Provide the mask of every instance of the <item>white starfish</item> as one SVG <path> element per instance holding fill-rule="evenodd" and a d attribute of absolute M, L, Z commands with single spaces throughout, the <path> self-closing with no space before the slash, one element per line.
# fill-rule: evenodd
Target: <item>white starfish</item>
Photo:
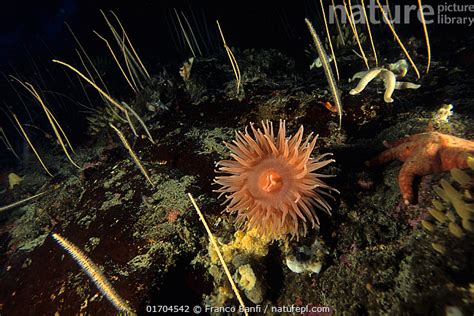
<path fill-rule="evenodd" d="M 357 86 L 349 92 L 351 95 L 355 95 L 359 93 L 364 90 L 369 83 L 373 80 L 378 77 L 383 80 L 385 86 L 384 101 L 388 103 L 393 102 L 392 95 L 395 89 L 399 90 L 408 89 L 418 89 L 420 85 L 408 82 L 397 81 L 397 79 L 402 78 L 405 76 L 408 70 L 408 66 L 407 62 L 403 58 L 396 63 L 388 65 L 388 69 L 384 68 L 375 68 L 368 71 L 358 72 L 353 76 L 352 81 L 361 78 Z M 394 72 L 398 72 L 398 76 L 394 73 Z"/>

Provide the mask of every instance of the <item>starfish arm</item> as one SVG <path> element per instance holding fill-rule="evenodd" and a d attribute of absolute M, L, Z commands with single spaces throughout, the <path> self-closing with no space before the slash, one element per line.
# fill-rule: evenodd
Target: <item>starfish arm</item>
<path fill-rule="evenodd" d="M 439 154 L 441 163 L 440 170 L 438 171 L 447 171 L 456 168 L 463 169 L 468 168 L 467 159 L 470 156 L 474 156 L 474 148 L 468 149 L 469 148 L 448 147 L 440 150 Z"/>
<path fill-rule="evenodd" d="M 405 77 L 408 71 L 408 67 L 404 68 L 401 68 L 400 71 L 400 75 L 399 73 L 398 78 L 402 78 Z"/>
<path fill-rule="evenodd" d="M 474 141 L 472 140 L 463 139 L 458 137 L 447 135 L 444 136 L 449 136 L 448 139 L 448 141 L 445 140 L 445 143 L 449 143 L 452 146 L 456 147 L 461 148 L 466 151 L 470 151 L 470 152 L 474 151 Z M 445 138 L 446 140 L 446 137 L 444 137 Z"/>
<path fill-rule="evenodd" d="M 370 71 L 361 79 L 356 87 L 348 92 L 352 95 L 358 94 L 359 93 L 364 90 L 369 83 L 375 78 L 379 75 L 382 70 L 377 68 L 375 69 Z"/>
<path fill-rule="evenodd" d="M 413 168 L 412 163 L 408 162 L 406 162 L 402 167 L 399 173 L 399 177 L 398 178 L 400 191 L 403 198 L 405 204 L 407 205 L 411 202 L 413 201 L 413 187 L 412 189 L 413 182 L 415 175 L 412 170 Z"/>
<path fill-rule="evenodd" d="M 380 75 L 383 80 L 384 80 L 385 85 L 384 102 L 389 103 L 393 102 L 392 95 L 395 89 L 396 85 L 396 78 L 394 73 L 388 70 L 383 70 Z"/>
<path fill-rule="evenodd" d="M 396 147 L 404 143 L 415 143 L 419 141 L 421 139 L 427 137 L 426 133 L 418 133 L 420 134 L 416 134 L 404 137 L 400 139 L 392 141 L 384 141 L 384 145 L 389 148 Z"/>
<path fill-rule="evenodd" d="M 369 167 L 375 166 L 387 163 L 388 162 L 398 158 L 398 152 L 397 148 L 390 148 L 386 150 L 385 150 L 376 157 L 373 159 L 366 162 L 366 165 Z"/>
<path fill-rule="evenodd" d="M 400 59 L 395 63 L 389 64 L 388 67 L 389 70 L 395 73 L 395 72 L 399 73 L 398 78 L 403 78 L 407 74 L 409 66 L 407 61 L 404 59 Z"/>
<path fill-rule="evenodd" d="M 395 89 L 399 90 L 410 89 L 417 89 L 421 87 L 421 85 L 412 83 L 410 82 L 396 82 L 395 87 Z"/>
<path fill-rule="evenodd" d="M 405 161 L 400 171 L 398 180 L 401 194 L 406 205 L 413 201 L 413 180 L 415 176 L 422 176 L 438 172 L 448 171 L 457 168 L 463 169 L 468 167 L 468 156 L 474 156 L 474 141 L 436 132 L 427 132 L 409 136 L 393 141 L 385 141 L 384 144 L 388 148 L 371 161 L 365 162 L 369 166 L 374 166 L 396 159 Z"/>
<path fill-rule="evenodd" d="M 355 79 L 360 79 L 362 78 L 370 72 L 371 71 L 360 71 L 362 72 L 358 72 L 352 77 L 353 78 L 348 81 L 350 82 L 357 80 Z"/>
<path fill-rule="evenodd" d="M 402 196 L 405 204 L 408 204 L 413 201 L 414 194 L 413 193 L 413 181 L 415 176 L 420 176 L 429 174 L 433 172 L 433 165 L 429 162 L 419 159 L 415 156 L 405 162 L 402 167 L 399 173 L 399 185 Z"/>

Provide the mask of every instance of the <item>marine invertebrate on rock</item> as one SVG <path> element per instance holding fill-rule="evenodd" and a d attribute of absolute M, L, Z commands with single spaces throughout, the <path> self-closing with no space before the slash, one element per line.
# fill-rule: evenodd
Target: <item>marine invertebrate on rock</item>
<path fill-rule="evenodd" d="M 244 292 L 246 297 L 255 304 L 261 303 L 265 295 L 267 285 L 261 273 L 257 270 L 262 263 L 267 254 L 272 240 L 258 236 L 255 229 L 246 232 L 239 230 L 234 234 L 234 239 L 228 243 L 221 245 L 221 252 L 224 262 L 236 270 L 234 278 Z M 221 282 L 225 281 L 221 272 L 217 268 L 218 261 L 220 260 L 217 250 L 210 244 L 208 248 L 211 266 L 209 270 L 215 281 L 225 287 Z M 219 292 L 216 292 L 218 300 L 213 303 L 219 302 L 224 306 L 227 295 L 222 296 Z"/>
<path fill-rule="evenodd" d="M 86 118 L 88 125 L 88 133 L 91 135 L 97 135 L 107 130 L 108 124 L 112 124 L 120 128 L 122 127 L 123 123 L 127 123 L 126 119 L 122 118 L 119 113 L 117 109 L 111 106 L 99 106 L 90 114 L 86 116 Z"/>
<path fill-rule="evenodd" d="M 449 122 L 449 116 L 450 118 L 453 114 L 453 105 L 451 104 L 443 104 L 433 115 L 432 121 L 434 125 L 438 125 L 440 124 Z"/>
<path fill-rule="evenodd" d="M 334 42 L 337 49 L 342 49 L 346 47 L 350 48 L 355 50 L 355 46 L 358 46 L 358 44 L 354 34 L 351 27 L 350 23 L 345 23 L 340 26 L 341 31 L 337 34 L 332 36 Z M 367 36 L 362 32 L 361 28 L 358 23 L 356 26 L 357 30 L 358 28 L 357 32 L 359 35 L 359 41 L 363 46 L 367 40 Z M 337 15 L 337 11 L 334 11 L 335 16 Z M 336 18 L 336 21 L 339 22 L 339 19 Z M 328 43 L 325 43 L 327 47 Z M 360 58 L 360 55 L 358 54 Z"/>
<path fill-rule="evenodd" d="M 368 70 L 370 68 L 368 63 L 368 59 L 367 59 L 363 48 L 359 39 L 358 30 L 357 32 L 356 22 L 354 18 L 351 1 L 349 0 L 349 4 L 348 7 L 345 0 L 343 0 L 343 3 L 346 16 L 349 17 L 349 25 L 350 25 L 358 45 L 359 49 L 361 53 L 361 56 Z"/>
<path fill-rule="evenodd" d="M 319 274 L 323 265 L 325 258 L 329 252 L 327 250 L 322 240 L 317 239 L 310 245 L 300 245 L 288 250 L 286 254 L 286 259 L 285 259 L 287 267 L 292 271 L 296 273 L 304 273 L 306 272 Z"/>
<path fill-rule="evenodd" d="M 241 87 L 241 73 L 236 59 L 232 51 L 228 45 L 227 44 L 218 20 L 216 20 L 217 26 L 223 42 L 224 47 L 231 63 L 232 68 L 236 79 L 236 94 L 239 95 Z"/>
<path fill-rule="evenodd" d="M 434 209 L 430 210 L 430 214 L 438 221 L 442 223 L 449 219 L 450 223 L 449 229 L 452 234 L 458 237 L 462 235 L 462 231 L 461 227 L 470 232 L 474 232 L 474 227 L 471 221 L 474 219 L 474 205 L 473 201 L 474 177 L 473 175 L 459 169 L 455 168 L 450 171 L 451 177 L 454 181 L 450 182 L 445 179 L 440 180 L 440 186 L 436 186 L 432 189 L 441 197 L 442 201 L 438 200 L 434 200 L 433 203 Z M 454 213 L 456 213 L 460 219 L 460 227 L 455 221 Z M 455 212 L 450 212 L 447 206 L 450 206 Z M 445 214 L 443 213 L 447 208 L 448 210 Z M 470 157 L 469 159 L 474 159 Z"/>
<path fill-rule="evenodd" d="M 180 68 L 179 73 L 185 82 L 189 80 L 193 63 L 194 61 L 194 57 L 191 57 L 186 60 Z"/>
<path fill-rule="evenodd" d="M 395 159 L 398 159 L 404 162 L 399 174 L 399 187 L 405 204 L 409 204 L 413 199 L 413 191 L 412 184 L 415 176 L 421 176 L 439 172 L 448 171 L 454 168 L 467 168 L 468 164 L 468 156 L 474 155 L 474 141 L 468 140 L 437 132 L 426 132 L 405 137 L 398 140 L 389 142 L 385 141 L 384 146 L 389 147 L 374 159 L 367 162 L 367 166 L 373 166 L 385 163 Z"/>
<path fill-rule="evenodd" d="M 405 77 L 409 69 L 409 65 L 408 63 L 405 59 L 401 59 L 394 63 L 390 63 L 387 65 L 387 69 L 393 72 L 397 75 L 397 79 L 401 79 L 401 78 Z"/>
<path fill-rule="evenodd" d="M 128 111 L 131 109 L 125 104 L 121 105 L 116 101 L 106 92 L 99 87 L 94 81 L 87 77 L 74 67 L 64 62 L 57 60 L 52 60 L 53 62 L 64 66 L 70 69 L 95 88 L 106 100 L 112 104 L 119 110 L 124 114 L 132 130 L 135 130 L 129 116 Z M 141 119 L 138 119 L 139 122 L 144 128 L 146 132 L 148 130 Z M 154 139 L 150 138 L 151 143 L 154 143 Z M 149 132 L 147 132 L 148 137 L 152 137 Z M 137 114 L 132 111 L 133 116 Z"/>
<path fill-rule="evenodd" d="M 203 224 L 207 232 L 212 245 L 217 254 L 220 261 L 223 267 L 225 273 L 238 300 L 240 304 L 243 309 L 246 316 L 248 315 L 245 304 L 241 296 L 233 279 L 226 263 L 220 250 L 216 240 L 209 227 L 201 211 L 193 197 L 189 192 L 187 197 L 189 197 Z"/>
<path fill-rule="evenodd" d="M 255 271 L 254 267 L 248 263 L 240 266 L 237 270 L 236 276 L 238 280 L 239 284 L 245 292 L 245 296 L 254 304 L 258 304 L 262 303 L 265 297 L 267 291 L 267 287 L 266 283 L 262 279 L 262 272 Z"/>
<path fill-rule="evenodd" d="M 366 11 L 365 6 L 364 0 L 361 0 L 363 14 L 364 16 L 370 41 L 376 65 L 377 67 L 378 65 L 378 59 L 376 50 L 373 39 L 369 21 L 368 16 Z"/>
<path fill-rule="evenodd" d="M 70 162 L 77 168 L 80 169 L 80 166 L 76 164 L 70 155 L 67 149 L 66 144 L 74 154 L 74 150 L 68 138 L 57 120 L 51 111 L 47 107 L 45 103 L 33 85 L 27 82 L 23 82 L 14 76 L 10 76 L 20 84 L 39 102 L 43 109 L 47 117 L 56 136 L 58 141 Z"/>
<path fill-rule="evenodd" d="M 423 8 L 421 1 L 422 0 L 418 0 L 419 16 L 421 17 L 421 21 L 423 26 L 424 33 L 427 49 L 427 64 L 426 73 L 428 74 L 430 68 L 431 60 L 431 49 L 429 37 L 427 29 L 426 22 L 424 17 Z"/>
<path fill-rule="evenodd" d="M 363 91 L 370 82 L 377 77 L 380 77 L 384 82 L 385 88 L 384 101 L 388 103 L 394 102 L 391 97 L 395 89 L 396 79 L 394 73 L 385 69 L 381 68 L 376 68 L 366 72 L 359 82 L 358 85 L 349 92 L 351 95 L 355 95 Z"/>
<path fill-rule="evenodd" d="M 378 77 L 383 80 L 385 86 L 384 101 L 388 103 L 393 102 L 392 95 L 395 89 L 399 90 L 408 89 L 418 89 L 420 85 L 408 82 L 397 81 L 397 79 L 404 77 L 408 69 L 407 66 L 406 61 L 402 59 L 396 63 L 390 65 L 386 68 L 381 68 L 377 67 L 370 70 L 357 73 L 353 76 L 353 80 L 357 78 L 361 78 L 357 86 L 349 92 L 351 95 L 355 95 L 363 91 L 369 83 L 373 80 Z M 400 74 L 396 75 L 396 72 Z"/>
<path fill-rule="evenodd" d="M 465 232 L 474 233 L 474 225 L 472 221 L 474 218 L 474 201 L 473 197 L 474 191 L 474 165 L 471 165 L 471 171 L 465 171 L 455 168 L 450 170 L 450 179 L 445 178 L 440 180 L 440 185 L 432 187 L 440 199 L 435 199 L 432 201 L 433 207 L 427 210 L 436 223 L 436 228 L 443 227 L 447 227 L 450 234 L 458 238 L 462 238 L 465 234 Z M 440 243 L 432 243 L 432 247 L 437 251 L 441 253 L 446 253 L 446 247 Z M 435 224 L 427 220 L 422 221 L 424 228 L 431 227 L 430 231 L 435 231 Z M 474 162 L 474 158 L 468 156 L 468 162 Z"/>
<path fill-rule="evenodd" d="M 97 266 L 77 247 L 65 238 L 54 232 L 52 236 L 61 247 L 64 248 L 79 265 L 95 284 L 100 291 L 114 306 L 118 311 L 126 314 L 127 315 L 136 315 L 133 311 L 123 299 L 119 296 L 110 283 L 105 277 Z"/>
<path fill-rule="evenodd" d="M 336 72 L 337 79 L 339 82 L 339 73 L 337 61 L 334 51 L 334 50 L 330 34 L 328 25 L 324 8 L 323 2 L 324 1 L 320 0 L 321 10 L 322 14 L 323 12 L 323 17 L 326 31 L 327 37 L 327 41 L 328 41 L 331 52 L 332 60 L 334 60 L 334 64 Z"/>
<path fill-rule="evenodd" d="M 328 56 L 325 51 L 320 39 L 310 21 L 306 17 L 305 21 L 312 37 L 319 56 L 322 63 L 325 74 L 335 103 L 338 109 L 339 117 L 339 128 L 341 128 L 342 122 L 342 103 L 340 99 L 340 93 L 337 87 L 334 77 L 333 73 L 329 64 L 329 60 Z"/>
<path fill-rule="evenodd" d="M 236 276 L 239 284 L 244 291 L 246 296 L 252 303 L 256 304 L 260 304 L 264 300 L 267 289 L 266 283 L 262 281 L 261 276 L 261 272 L 260 274 L 249 264 L 245 264 L 240 266 L 237 270 Z"/>
<path fill-rule="evenodd" d="M 245 264 L 247 265 L 243 265 L 238 268 L 238 272 L 240 275 L 239 285 L 240 285 L 246 290 L 252 290 L 254 287 L 256 283 L 256 277 L 254 272 L 252 268 L 249 264 Z"/>
<path fill-rule="evenodd" d="M 376 0 L 378 6 L 382 14 L 383 18 L 385 22 L 392 32 L 396 40 L 405 54 L 405 55 L 408 59 L 410 63 L 413 67 L 416 73 L 418 78 L 420 78 L 420 75 L 418 70 L 415 64 L 409 54 L 407 50 L 401 41 L 395 30 L 391 21 L 388 17 L 387 14 L 380 3 L 379 0 Z"/>
<path fill-rule="evenodd" d="M 121 35 L 109 20 L 104 12 L 100 10 L 101 13 L 104 18 L 115 39 L 117 44 L 120 48 L 123 56 L 126 67 L 128 71 L 129 77 L 135 87 L 134 91 L 138 91 L 139 86 L 143 88 L 142 80 L 148 81 L 152 79 L 151 78 L 147 70 L 142 62 L 133 45 L 123 25 L 116 14 L 111 10 L 109 11 L 114 17 L 120 28 L 122 34 Z M 116 60 L 117 63 L 120 69 L 121 68 L 120 63 Z M 127 77 L 124 73 L 123 75 Z"/>
<path fill-rule="evenodd" d="M 237 213 L 237 221 L 241 223 L 245 222 L 248 230 L 255 228 L 259 235 L 275 239 L 287 234 L 298 237 L 300 225 L 303 225 L 303 236 L 307 231 L 307 221 L 313 228 L 320 224 L 314 211 L 313 206 L 330 214 L 331 207 L 323 196 L 333 197 L 329 192 L 337 190 L 327 185 L 320 179 L 331 175 L 323 175 L 313 172 L 335 161 L 332 159 L 322 160 L 331 154 L 327 153 L 314 158 L 310 157 L 316 143 L 317 137 L 312 138 L 311 133 L 303 143 L 303 129 L 302 125 L 294 136 L 286 139 L 286 130 L 285 121 L 280 121 L 278 134 L 275 138 L 272 122 L 266 121 L 262 123 L 263 131 L 251 125 L 253 137 L 247 132 L 236 132 L 236 140 L 231 144 L 225 144 L 232 152 L 231 156 L 234 160 L 224 160 L 219 162 L 217 172 L 229 174 L 216 177 L 215 182 L 223 187 L 215 191 L 226 195 L 227 212 Z"/>
<path fill-rule="evenodd" d="M 35 154 L 38 160 L 41 164 L 43 168 L 49 176 L 53 177 L 53 176 L 46 166 L 41 158 L 41 157 L 36 149 L 33 144 L 23 127 L 17 117 L 13 112 L 12 115 L 20 130 L 28 143 Z"/>
<path fill-rule="evenodd" d="M 23 182 L 23 177 L 18 176 L 16 173 L 10 173 L 8 174 L 8 178 L 9 186 L 10 190 L 14 188 L 17 185 L 21 184 L 22 180 Z"/>
<path fill-rule="evenodd" d="M 142 173 L 151 185 L 152 187 L 156 187 L 155 186 L 149 175 L 147 171 L 131 147 L 126 138 L 120 130 L 113 125 L 109 124 L 111 128 L 115 131 L 128 151 L 130 155 L 133 159 L 135 163 L 139 168 Z"/>
<path fill-rule="evenodd" d="M 226 262 L 230 262 L 237 254 L 242 253 L 258 258 L 266 256 L 268 253 L 268 248 L 271 240 L 262 237 L 258 235 L 258 231 L 254 229 L 245 232 L 240 230 L 236 231 L 234 234 L 234 240 L 226 244 L 222 245 L 222 253 L 224 258 Z M 217 262 L 217 255 L 210 251 L 211 258 L 211 262 Z"/>
<path fill-rule="evenodd" d="M 19 201 L 14 202 L 8 205 L 2 206 L 0 206 L 0 212 L 5 211 L 9 209 L 11 209 L 29 201 L 38 198 L 48 192 L 46 191 L 26 198 Z"/>

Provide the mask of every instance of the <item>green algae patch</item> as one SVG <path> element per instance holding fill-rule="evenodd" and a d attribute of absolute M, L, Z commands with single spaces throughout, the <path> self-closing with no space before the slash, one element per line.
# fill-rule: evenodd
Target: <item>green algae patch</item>
<path fill-rule="evenodd" d="M 185 134 L 185 137 L 198 142 L 200 148 L 196 151 L 200 154 L 212 154 L 216 153 L 221 157 L 225 157 L 228 151 L 226 147 L 223 142 L 232 139 L 233 133 L 234 135 L 234 130 L 230 128 L 220 128 L 220 127 L 212 129 L 203 129 L 192 127 L 190 131 Z"/>
<path fill-rule="evenodd" d="M 165 272 L 171 267 L 175 265 L 178 259 L 196 250 L 195 240 L 196 238 L 196 228 L 187 221 L 195 215 L 190 202 L 186 194 L 196 181 L 195 177 L 186 175 L 181 177 L 175 177 L 171 175 L 160 174 L 153 177 L 156 187 L 153 194 L 147 197 L 143 196 L 141 205 L 137 214 L 137 220 L 134 226 L 134 231 L 133 236 L 144 243 L 142 248 L 139 254 L 129 261 L 129 265 L 132 270 L 146 269 L 152 266 L 158 271 Z"/>
<path fill-rule="evenodd" d="M 105 196 L 107 199 L 107 200 L 103 202 L 100 208 L 101 211 L 105 211 L 109 209 L 114 206 L 117 206 L 121 204 L 121 194 L 119 193 L 114 193 L 106 192 Z"/>

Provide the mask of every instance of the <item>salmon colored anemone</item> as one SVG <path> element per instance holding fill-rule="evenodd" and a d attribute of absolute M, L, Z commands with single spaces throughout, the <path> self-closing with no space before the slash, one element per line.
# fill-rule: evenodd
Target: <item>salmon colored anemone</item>
<path fill-rule="evenodd" d="M 303 143 L 303 125 L 294 136 L 286 139 L 286 132 L 285 121 L 280 121 L 278 133 L 275 138 L 272 123 L 268 121 L 262 122 L 263 131 L 250 125 L 253 136 L 248 133 L 247 129 L 243 132 L 236 132 L 236 138 L 232 144 L 225 144 L 232 152 L 232 160 L 219 161 L 217 173 L 228 174 L 216 177 L 215 182 L 222 186 L 217 192 L 226 197 L 227 211 L 237 213 L 237 221 L 246 225 L 247 230 L 256 229 L 260 235 L 275 239 L 290 233 L 293 237 L 306 234 L 309 222 L 313 229 L 320 224 L 314 209 L 319 209 L 330 214 L 331 207 L 324 197 L 332 197 L 330 191 L 339 192 L 325 183 L 320 178 L 332 177 L 314 172 L 334 161 L 333 159 L 323 160 L 330 152 L 312 159 L 311 154 L 316 144 L 317 136 L 313 138 L 311 133 Z"/>

